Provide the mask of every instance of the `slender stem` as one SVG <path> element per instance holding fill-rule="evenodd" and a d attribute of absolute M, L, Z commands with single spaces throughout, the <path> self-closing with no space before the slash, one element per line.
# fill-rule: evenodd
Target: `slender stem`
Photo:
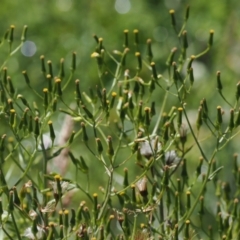
<path fill-rule="evenodd" d="M 22 239 L 17 226 L 14 215 L 15 214 L 11 213 L 11 217 L 13 222 L 14 227 L 16 231 L 16 233 L 18 240 L 21 240 Z"/>
<path fill-rule="evenodd" d="M 137 216 L 139 215 L 135 214 L 134 217 L 133 230 L 132 228 L 131 240 L 137 239 L 135 238 L 137 226 Z"/>
<path fill-rule="evenodd" d="M 166 104 L 169 92 L 167 91 L 164 97 L 161 110 L 158 116 L 158 118 L 153 131 L 152 134 L 152 135 L 156 135 L 158 129 L 160 124 L 161 118 L 162 120 L 162 115 Z"/>
<path fill-rule="evenodd" d="M 195 200 L 195 201 L 188 212 L 187 212 L 185 216 L 182 217 L 179 222 L 183 222 L 182 226 L 179 229 L 179 233 L 182 230 L 185 224 L 184 224 L 187 219 L 189 219 L 189 218 L 193 212 L 199 202 L 199 200 L 201 196 L 202 195 L 207 183 L 209 180 L 208 178 L 210 174 L 212 167 L 213 161 L 215 156 L 218 151 L 219 150 L 215 149 L 212 156 L 210 161 L 209 164 L 207 171 L 206 176 L 201 187 L 200 191 L 198 191 L 198 194 Z"/>
<path fill-rule="evenodd" d="M 197 135 L 195 135 L 189 120 L 185 109 L 183 105 L 182 103 L 182 105 L 183 111 L 189 127 L 192 135 L 194 139 L 194 140 L 196 143 L 199 149 L 199 152 L 200 150 L 202 156 L 207 163 L 208 161 L 208 160 L 202 149 L 196 136 Z"/>
<path fill-rule="evenodd" d="M 105 198 L 103 199 L 105 199 L 100 211 L 100 212 L 98 216 L 98 220 L 100 220 L 101 219 L 104 212 L 108 203 L 111 193 L 112 182 L 113 178 L 113 169 L 112 169 L 108 172 L 110 172 L 109 180 L 108 182 Z"/>
<path fill-rule="evenodd" d="M 8 233 L 4 227 L 2 225 L 2 229 L 7 237 L 8 237 L 9 240 L 14 240 Z"/>

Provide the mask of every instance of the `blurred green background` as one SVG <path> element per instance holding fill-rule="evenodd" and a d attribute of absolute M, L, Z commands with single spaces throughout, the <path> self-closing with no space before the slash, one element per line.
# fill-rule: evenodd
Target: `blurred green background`
<path fill-rule="evenodd" d="M 238 64 L 240 49 L 238 42 L 240 35 L 237 25 L 239 21 L 239 5 L 235 0 L 225 1 L 205 1 L 167 0 L 163 1 L 157 0 L 145 1 L 141 0 L 93 1 L 59 0 L 49 1 L 26 0 L 24 1 L 4 1 L 0 10 L 0 19 L 1 33 L 4 34 L 5 30 L 12 24 L 16 26 L 16 34 L 20 37 L 22 26 L 29 25 L 28 40 L 33 42 L 36 47 L 36 53 L 30 57 L 25 57 L 19 52 L 9 61 L 10 73 L 18 78 L 22 70 L 27 70 L 30 76 L 34 76 L 33 81 L 40 85 L 40 78 L 39 57 L 44 54 L 47 60 L 52 60 L 55 68 L 59 66 L 59 58 L 64 58 L 67 64 L 71 61 L 71 52 L 76 51 L 78 56 L 76 77 L 80 78 L 83 84 L 96 81 L 95 63 L 90 59 L 90 55 L 94 50 L 95 42 L 91 35 L 95 34 L 99 37 L 103 37 L 105 47 L 110 50 L 121 49 L 123 36 L 122 31 L 127 28 L 131 33 L 135 28 L 140 30 L 140 40 L 144 45 L 148 37 L 152 39 L 155 52 L 154 60 L 158 63 L 158 69 L 165 69 L 164 63 L 169 52 L 177 43 L 174 32 L 170 25 L 169 9 L 176 9 L 178 28 L 183 21 L 186 6 L 190 4 L 190 19 L 187 27 L 189 38 L 189 56 L 196 53 L 205 48 L 210 28 L 215 30 L 214 47 L 212 53 L 198 60 L 199 74 L 199 79 L 208 79 L 208 84 L 212 84 L 216 70 L 221 70 L 224 80 L 233 82 L 238 80 L 237 76 L 240 72 Z"/>
<path fill-rule="evenodd" d="M 41 73 L 39 56 L 44 55 L 45 59 L 53 61 L 53 73 L 58 75 L 60 58 L 65 58 L 66 68 L 70 68 L 72 51 L 77 53 L 77 69 L 73 79 L 80 79 L 82 89 L 87 92 L 89 87 L 94 87 L 98 82 L 96 63 L 90 56 L 94 52 L 96 44 L 92 34 L 103 38 L 106 49 L 110 51 L 123 49 L 123 29 L 130 29 L 130 42 L 133 42 L 133 29 L 139 29 L 139 37 L 141 44 L 141 50 L 144 54 L 146 39 L 151 38 L 153 43 L 154 59 L 159 74 L 164 74 L 166 67 L 165 62 L 172 48 L 179 45 L 171 25 L 171 20 L 169 14 L 170 9 L 175 9 L 178 29 L 183 22 L 186 6 L 190 5 L 190 18 L 187 25 L 189 47 L 188 57 L 204 50 L 207 45 L 210 28 L 215 31 L 213 48 L 208 54 L 194 62 L 194 71 L 196 81 L 194 85 L 194 98 L 189 100 L 193 118 L 195 119 L 200 100 L 205 97 L 212 111 L 211 115 L 215 117 L 216 106 L 223 102 L 216 90 L 216 71 L 220 70 L 222 74 L 223 91 L 230 102 L 235 100 L 235 85 L 239 81 L 240 69 L 240 32 L 238 24 L 240 20 L 240 7 L 236 0 L 203 0 L 199 1 L 173 0 L 162 1 L 158 0 L 118 0 L 114 1 L 106 0 L 102 1 L 62 0 L 45 1 L 41 0 L 26 0 L 22 1 L 5 1 L 1 4 L 0 13 L 0 32 L 3 36 L 6 30 L 11 24 L 15 25 L 15 47 L 20 39 L 23 25 L 28 25 L 27 41 L 21 50 L 10 59 L 6 65 L 16 87 L 21 94 L 28 94 L 21 71 L 26 69 L 33 85 L 40 93 L 46 84 Z M 227 166 L 233 153 L 239 151 L 238 139 L 233 144 L 229 145 L 219 158 L 218 164 Z M 74 83 L 64 95 L 73 100 Z M 220 176 L 225 180 L 233 181 L 229 176 L 231 172 L 231 168 L 225 170 L 225 174 Z M 226 116 L 228 116 L 229 106 L 222 105 L 223 110 L 226 106 Z M 206 148 L 207 152 L 212 147 L 211 143 Z M 84 151 L 84 146 L 79 146 L 80 151 Z M 5 61 L 3 53 L 0 60 Z M 98 187 L 94 187 L 95 192 Z M 95 175 L 98 172 L 96 168 Z"/>

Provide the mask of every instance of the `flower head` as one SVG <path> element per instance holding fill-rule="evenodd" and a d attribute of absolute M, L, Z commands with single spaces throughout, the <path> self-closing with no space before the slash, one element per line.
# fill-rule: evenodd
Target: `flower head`
<path fill-rule="evenodd" d="M 156 138 L 149 141 L 146 140 L 140 144 L 140 154 L 145 157 L 145 158 L 150 159 L 153 155 L 161 150 L 161 145 L 158 141 L 158 140 L 157 136 Z"/>
<path fill-rule="evenodd" d="M 168 166 L 170 166 L 174 164 L 174 165 L 178 163 L 180 160 L 180 156 L 179 158 L 175 150 L 172 150 L 165 153 L 165 161 Z"/>

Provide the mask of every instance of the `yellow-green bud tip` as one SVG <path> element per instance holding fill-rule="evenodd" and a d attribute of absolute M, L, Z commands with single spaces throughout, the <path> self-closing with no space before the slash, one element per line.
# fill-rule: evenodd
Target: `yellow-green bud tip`
<path fill-rule="evenodd" d="M 112 92 L 111 96 L 112 94 L 112 97 L 116 97 L 117 95 L 117 93 L 116 92 Z"/>
<path fill-rule="evenodd" d="M 91 54 L 91 58 L 95 58 L 100 57 L 100 54 L 96 52 L 95 52 Z"/>

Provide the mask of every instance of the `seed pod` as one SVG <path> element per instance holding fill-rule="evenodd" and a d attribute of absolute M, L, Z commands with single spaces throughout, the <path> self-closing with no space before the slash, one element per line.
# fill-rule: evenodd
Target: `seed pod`
<path fill-rule="evenodd" d="M 86 142 L 88 141 L 88 136 L 86 130 L 85 123 L 83 122 L 81 122 L 82 131 L 83 135 L 83 141 Z"/>
<path fill-rule="evenodd" d="M 191 206 L 191 196 L 190 198 L 191 192 L 189 191 L 186 192 L 187 197 L 187 201 L 186 205 L 188 212 L 190 210 Z"/>
<path fill-rule="evenodd" d="M 83 157 L 81 155 L 80 157 L 80 163 L 79 161 L 80 166 L 80 170 L 84 173 L 88 173 L 89 169 Z"/>
<path fill-rule="evenodd" d="M 55 91 L 57 92 L 58 96 L 62 96 L 61 81 L 61 79 L 57 78 L 55 81 Z"/>
<path fill-rule="evenodd" d="M 199 131 L 202 124 L 202 111 L 203 113 L 201 105 L 198 110 L 197 122 L 196 123 L 198 131 Z"/>
<path fill-rule="evenodd" d="M 189 230 L 190 224 L 190 220 L 186 220 L 185 223 L 184 238 L 185 239 L 190 239 L 190 228 Z"/>
<path fill-rule="evenodd" d="M 186 9 L 185 16 L 185 21 L 187 21 L 189 17 L 190 8 L 189 4 Z"/>
<path fill-rule="evenodd" d="M 232 215 L 234 220 L 237 218 L 238 214 L 238 204 L 239 202 L 238 198 L 235 198 L 233 202 L 234 204 L 232 211 Z"/>
<path fill-rule="evenodd" d="M 40 134 L 40 129 L 39 118 L 37 117 L 34 118 L 35 124 L 35 126 L 34 133 L 36 140 Z"/>
<path fill-rule="evenodd" d="M 101 155 L 103 151 L 103 148 L 100 138 L 96 138 L 97 148 L 98 153 Z"/>
<path fill-rule="evenodd" d="M 39 204 L 39 201 L 37 195 L 37 191 L 36 187 L 33 186 L 32 188 L 33 192 L 32 199 L 33 199 L 32 203 L 32 207 L 34 211 L 38 208 Z"/>
<path fill-rule="evenodd" d="M 170 10 L 169 12 L 171 16 L 171 20 L 172 26 L 174 26 L 175 28 L 176 24 L 175 15 L 175 11 L 174 10 Z"/>
<path fill-rule="evenodd" d="M 194 55 L 191 55 L 189 62 L 187 66 L 187 70 L 189 73 L 190 69 L 191 67 L 192 69 L 192 62 L 194 61 L 195 57 Z"/>
<path fill-rule="evenodd" d="M 47 77 L 48 85 L 48 90 L 51 94 L 53 90 L 52 81 L 52 76 L 49 74 L 47 74 L 46 79 Z"/>
<path fill-rule="evenodd" d="M 111 96 L 112 96 L 110 103 L 110 107 L 108 108 L 112 109 L 114 105 L 114 104 L 117 94 L 116 92 L 112 92 Z"/>
<path fill-rule="evenodd" d="M 239 81 L 236 86 L 237 87 L 236 90 L 236 98 L 238 102 L 240 95 L 240 81 Z"/>
<path fill-rule="evenodd" d="M 157 79 L 157 74 L 156 67 L 154 62 L 151 62 L 150 65 L 151 65 L 153 78 L 156 82 Z"/>
<path fill-rule="evenodd" d="M 120 62 L 121 66 L 125 67 L 126 63 L 126 58 L 128 51 L 129 53 L 129 48 L 125 48 L 123 52 L 122 57 Z"/>
<path fill-rule="evenodd" d="M 176 190 L 175 194 L 175 198 L 174 209 L 175 222 L 178 222 L 178 218 L 179 208 L 179 194 Z"/>
<path fill-rule="evenodd" d="M 101 38 L 98 38 L 98 51 L 100 54 L 102 49 L 103 50 L 104 49 L 103 44 L 103 38 L 99 37 Z"/>
<path fill-rule="evenodd" d="M 141 53 L 140 52 L 136 52 L 135 55 L 137 58 L 138 64 L 137 69 L 139 72 L 142 68 L 142 64 Z"/>
<path fill-rule="evenodd" d="M 167 187 L 169 183 L 169 179 L 170 181 L 169 177 L 169 173 L 170 167 L 167 165 L 165 165 L 164 168 L 164 174 L 161 184 L 165 187 Z"/>
<path fill-rule="evenodd" d="M 204 213 L 204 196 L 200 196 L 200 200 L 199 198 L 200 204 L 200 211 L 199 209 L 198 213 L 201 217 Z"/>
<path fill-rule="evenodd" d="M 63 79 L 65 77 L 64 64 L 64 58 L 61 58 L 60 61 L 60 65 L 59 78 Z"/>
<path fill-rule="evenodd" d="M 84 218 L 87 223 L 91 221 L 91 217 L 89 212 L 89 208 L 85 206 L 83 210 L 83 214 Z"/>
<path fill-rule="evenodd" d="M 208 44 L 209 47 L 212 47 L 213 43 L 214 30 L 210 30 L 210 34 Z"/>
<path fill-rule="evenodd" d="M 111 223 L 114 218 L 115 218 L 114 215 L 110 215 L 107 221 L 106 226 L 105 238 L 103 239 L 107 239 L 107 237 L 111 232 Z"/>
<path fill-rule="evenodd" d="M 194 81 L 193 68 L 190 68 L 189 71 L 189 77 L 191 85 L 193 85 Z"/>
<path fill-rule="evenodd" d="M 28 131 L 31 133 L 33 130 L 33 126 L 32 117 L 30 114 L 28 124 Z"/>
<path fill-rule="evenodd" d="M 57 98 L 54 98 L 53 101 L 52 106 L 52 110 L 54 113 L 57 109 Z"/>
<path fill-rule="evenodd" d="M 234 109 L 231 109 L 230 112 L 229 128 L 230 132 L 233 130 L 234 126 Z"/>
<path fill-rule="evenodd" d="M 77 212 L 76 218 L 77 222 L 77 226 L 81 221 L 82 219 L 82 215 L 83 209 L 85 205 L 85 201 L 82 201 L 79 206 Z"/>
<path fill-rule="evenodd" d="M 178 83 L 176 82 L 180 79 L 179 78 L 177 71 L 177 67 L 176 62 L 174 62 L 172 63 L 173 69 L 173 77 L 172 77 L 175 83 Z"/>
<path fill-rule="evenodd" d="M 48 121 L 49 130 L 50 134 L 50 137 L 52 141 L 52 146 L 54 144 L 55 136 L 54 127 L 53 129 L 52 121 Z"/>
<path fill-rule="evenodd" d="M 10 76 L 8 76 L 7 79 L 9 90 L 11 96 L 13 96 L 15 92 L 15 90 Z"/>
<path fill-rule="evenodd" d="M 73 142 L 75 134 L 75 131 L 72 131 L 72 133 L 68 140 L 68 143 L 69 145 Z"/>
<path fill-rule="evenodd" d="M 183 31 L 182 36 L 183 34 L 183 48 L 186 49 L 188 48 L 188 44 L 187 35 L 187 31 L 185 31 L 187 30 Z"/>
<path fill-rule="evenodd" d="M 136 203 L 136 189 L 134 184 L 132 184 L 131 187 L 132 191 L 131 198 L 131 202 L 134 206 Z"/>
<path fill-rule="evenodd" d="M 147 55 L 149 62 L 151 62 L 153 58 L 152 47 L 152 43 L 151 45 L 152 41 L 151 39 L 147 39 Z"/>
<path fill-rule="evenodd" d="M 103 109 L 106 109 L 107 107 L 107 98 L 106 91 L 105 87 L 102 91 L 102 103 Z"/>
<path fill-rule="evenodd" d="M 199 163 L 196 169 L 196 174 L 197 178 L 201 173 L 201 170 L 204 158 L 202 156 L 200 157 L 199 158 Z"/>
<path fill-rule="evenodd" d="M 139 30 L 136 29 L 133 31 L 134 35 L 134 45 L 138 46 L 139 42 Z"/>
<path fill-rule="evenodd" d="M 179 238 L 178 224 L 175 224 L 174 229 L 174 240 L 178 240 Z M 176 222 L 177 222 L 177 221 L 176 220 Z"/>
<path fill-rule="evenodd" d="M 64 221 L 63 226 L 64 224 L 65 229 L 68 229 L 69 225 L 69 212 L 66 208 L 66 210 L 64 210 L 63 214 L 64 212 Z"/>
<path fill-rule="evenodd" d="M 41 64 L 41 69 L 43 73 L 46 73 L 45 63 L 45 59 L 44 55 L 42 55 L 40 56 Z M 51 77 L 53 77 L 52 74 Z"/>
<path fill-rule="evenodd" d="M 216 124 L 218 128 L 222 123 L 223 122 L 222 118 L 222 114 L 223 114 L 221 106 L 218 106 L 217 109 L 217 120 Z"/>
<path fill-rule="evenodd" d="M 222 88 L 223 89 L 220 77 L 221 74 L 220 71 L 217 71 L 216 76 L 217 74 L 217 90 L 221 92 Z"/>
<path fill-rule="evenodd" d="M 134 82 L 134 86 L 133 91 L 135 95 L 136 101 L 138 98 L 138 97 L 140 89 L 140 84 L 136 79 Z"/>
<path fill-rule="evenodd" d="M 144 124 L 147 129 L 150 125 L 150 108 L 149 107 L 145 107 L 144 112 L 145 112 L 144 123 Z"/>
<path fill-rule="evenodd" d="M 47 62 L 48 68 L 48 73 L 51 77 L 55 76 L 53 74 L 52 63 L 49 59 Z"/>
<path fill-rule="evenodd" d="M 129 31 L 127 29 L 123 31 L 124 35 L 124 42 L 123 47 L 126 48 L 128 47 L 128 35 Z"/>
<path fill-rule="evenodd" d="M 26 99 L 20 94 L 18 94 L 17 97 L 17 99 L 21 99 L 22 103 L 27 107 L 30 109 L 30 107 Z"/>
<path fill-rule="evenodd" d="M 24 77 L 25 81 L 27 85 L 30 85 L 30 81 L 28 75 L 26 71 L 22 71 L 22 73 Z"/>
<path fill-rule="evenodd" d="M 14 31 L 15 27 L 16 26 L 12 25 L 10 27 L 10 32 L 9 36 L 8 41 L 10 45 L 10 52 L 11 50 L 11 45 L 14 39 L 13 35 L 14 37 Z"/>
<path fill-rule="evenodd" d="M 13 189 L 14 195 L 14 204 L 17 204 L 15 205 L 20 206 L 21 205 L 21 201 L 20 201 L 17 191 L 17 189 L 14 185 Z"/>
<path fill-rule="evenodd" d="M 107 139 L 108 147 L 107 152 L 110 157 L 113 157 L 114 153 L 114 151 L 112 141 L 112 137 L 110 136 L 109 135 Z"/>
<path fill-rule="evenodd" d="M 71 70 L 74 71 L 76 70 L 76 52 L 73 52 L 72 55 L 72 59 Z"/>
<path fill-rule="evenodd" d="M 10 109 L 10 118 L 9 122 L 12 127 L 15 127 L 16 121 L 16 113 L 15 109 Z"/>
<path fill-rule="evenodd" d="M 4 67 L 3 70 L 3 80 L 4 86 L 7 86 L 7 67 Z"/>
<path fill-rule="evenodd" d="M 129 186 L 128 175 L 128 169 L 126 168 L 124 168 L 124 175 L 123 184 L 124 188 L 128 187 Z"/>
<path fill-rule="evenodd" d="M 123 207 L 124 205 L 124 197 L 123 197 L 125 193 L 126 192 L 119 192 L 121 193 L 117 194 L 117 196 L 120 206 Z"/>
<path fill-rule="evenodd" d="M 233 170 L 232 171 L 235 178 L 237 180 L 238 166 L 238 154 L 234 153 L 236 154 L 233 154 Z"/>
<path fill-rule="evenodd" d="M 25 42 L 26 38 L 27 30 L 28 30 L 28 26 L 26 25 L 24 25 L 21 37 L 21 41 L 24 42 Z"/>
<path fill-rule="evenodd" d="M 187 179 L 188 179 L 187 164 L 187 160 L 184 158 L 182 161 L 182 168 L 181 175 L 185 183 L 186 183 Z"/>
<path fill-rule="evenodd" d="M 178 120 L 177 118 L 178 127 L 179 129 L 182 125 L 182 116 L 183 108 L 179 107 L 181 108 L 178 108 Z"/>
<path fill-rule="evenodd" d="M 14 209 L 14 192 L 12 191 L 9 192 L 8 207 L 8 213 L 12 213 Z"/>
<path fill-rule="evenodd" d="M 95 193 L 93 195 L 93 208 L 94 222 L 96 222 L 98 215 L 98 195 L 99 194 Z"/>
<path fill-rule="evenodd" d="M 85 112 L 88 118 L 93 119 L 93 116 L 91 112 L 87 109 L 85 105 L 82 105 L 82 108 Z"/>
<path fill-rule="evenodd" d="M 150 115 L 152 118 L 155 114 L 156 116 L 155 104 L 154 100 L 151 104 Z"/>
<path fill-rule="evenodd" d="M 174 59 L 175 54 L 177 50 L 176 46 L 175 48 L 172 49 L 169 56 L 168 57 L 167 61 L 166 62 L 167 67 L 168 66 L 172 66 Z"/>
<path fill-rule="evenodd" d="M 78 105 L 80 100 L 81 101 L 82 101 L 81 92 L 80 93 L 79 82 L 80 82 L 78 78 L 75 82 L 75 90 L 77 103 Z"/>
<path fill-rule="evenodd" d="M 130 225 L 128 217 L 129 218 L 128 210 L 125 208 L 123 209 L 124 219 L 122 223 L 122 227 L 124 234 L 127 238 L 128 239 L 130 235 Z"/>
<path fill-rule="evenodd" d="M 136 120 L 139 122 L 137 123 L 141 123 L 143 119 L 142 112 L 143 102 L 141 101 L 139 101 L 137 113 Z"/>
<path fill-rule="evenodd" d="M 3 134 L 0 140 L 0 152 L 3 153 L 5 149 L 5 142 L 6 134 Z"/>
<path fill-rule="evenodd" d="M 44 104 L 43 104 L 46 112 L 46 110 L 47 110 L 49 102 L 48 104 L 48 89 L 46 88 L 43 89 L 44 97 Z"/>
<path fill-rule="evenodd" d="M 169 137 L 169 132 L 170 122 L 166 122 L 164 126 L 163 139 L 165 143 L 168 141 Z"/>
<path fill-rule="evenodd" d="M 71 217 L 70 222 L 71 232 L 76 224 L 76 213 L 74 209 L 72 207 L 71 212 Z"/>

